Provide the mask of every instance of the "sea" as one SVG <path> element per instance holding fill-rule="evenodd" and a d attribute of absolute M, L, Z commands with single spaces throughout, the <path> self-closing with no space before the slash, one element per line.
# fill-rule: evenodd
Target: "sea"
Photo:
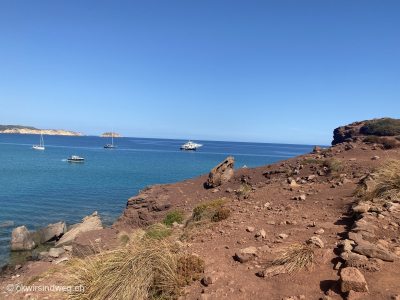
<path fill-rule="evenodd" d="M 180 146 L 188 140 L 161 139 L 126 137 L 113 139 L 117 149 L 105 149 L 103 145 L 111 143 L 111 139 L 93 136 L 44 136 L 45 150 L 32 150 L 32 145 L 40 143 L 40 135 L 0 134 L 0 267 L 8 263 L 16 263 L 17 258 L 9 253 L 9 245 L 12 229 L 24 225 L 32 232 L 51 223 L 64 221 L 69 225 L 80 222 L 82 218 L 97 211 L 106 227 L 116 221 L 126 206 L 127 200 L 149 185 L 170 183 L 192 178 L 208 173 L 213 167 L 229 156 L 235 157 L 235 169 L 245 166 L 256 167 L 287 159 L 313 151 L 313 145 L 308 145 L 207 141 L 195 140 L 204 146 L 194 151 L 181 151 Z M 84 157 L 84 163 L 72 163 L 65 160 L 72 155 Z"/>

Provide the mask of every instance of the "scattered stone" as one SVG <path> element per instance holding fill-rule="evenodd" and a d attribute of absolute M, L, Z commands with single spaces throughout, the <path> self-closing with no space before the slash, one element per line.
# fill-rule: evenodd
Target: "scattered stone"
<path fill-rule="evenodd" d="M 255 237 L 257 237 L 266 238 L 267 236 L 266 231 L 265 233 L 264 229 L 261 229 L 260 231 L 256 233 Z"/>
<path fill-rule="evenodd" d="M 252 232 L 256 229 L 254 227 L 250 226 L 249 225 L 246 229 L 247 232 Z"/>
<path fill-rule="evenodd" d="M 317 177 L 314 175 L 310 175 L 306 178 L 308 182 L 309 181 L 316 179 L 315 178 Z"/>
<path fill-rule="evenodd" d="M 347 267 L 349 268 L 344 268 L 342 269 L 340 274 L 341 280 L 341 291 L 344 293 L 352 291 L 359 292 L 368 292 L 368 287 L 364 277 L 362 273 L 356 268 L 352 267 Z"/>
<path fill-rule="evenodd" d="M 218 278 L 218 274 L 214 272 L 211 273 L 206 275 L 205 275 L 203 279 L 202 278 L 202 283 L 206 286 L 208 286 L 216 282 Z"/>
<path fill-rule="evenodd" d="M 303 194 L 299 196 L 298 199 L 298 200 L 302 200 L 302 201 L 306 200 L 306 195 Z"/>
<path fill-rule="evenodd" d="M 381 158 L 378 156 L 374 156 L 370 159 L 373 160 L 377 160 Z"/>
<path fill-rule="evenodd" d="M 339 247 L 341 247 L 342 252 L 351 252 L 353 249 L 353 245 L 355 245 L 355 242 L 351 240 L 347 239 L 340 241 L 338 244 Z"/>
<path fill-rule="evenodd" d="M 278 235 L 279 238 L 284 239 L 288 238 L 288 235 L 283 233 L 282 233 Z"/>
<path fill-rule="evenodd" d="M 262 271 L 257 272 L 257 276 L 266 278 L 270 278 L 277 275 L 286 273 L 284 266 L 280 265 L 276 266 L 273 266 L 269 267 Z"/>
<path fill-rule="evenodd" d="M 32 239 L 31 235 L 28 229 L 24 226 L 20 226 L 20 227 L 15 228 L 12 230 L 11 239 L 9 244 L 11 252 L 12 251 L 22 251 L 31 250 L 35 248 L 36 244 Z"/>
<path fill-rule="evenodd" d="M 317 236 L 313 236 L 311 237 L 307 240 L 307 244 L 313 244 L 320 248 L 324 248 L 324 244 L 322 240 L 318 237 Z"/>
<path fill-rule="evenodd" d="M 67 261 L 70 259 L 68 257 L 64 257 L 54 262 L 54 264 L 59 264 L 63 262 Z"/>
<path fill-rule="evenodd" d="M 323 230 L 322 228 L 314 232 L 314 234 L 320 234 L 324 233 L 324 228 Z"/>
<path fill-rule="evenodd" d="M 351 209 L 353 210 L 353 211 L 357 213 L 365 213 L 369 211 L 370 207 L 370 205 L 366 203 L 364 204 L 359 204 Z"/>
<path fill-rule="evenodd" d="M 334 269 L 337 270 L 339 270 L 341 268 L 342 264 L 343 263 L 339 262 L 335 265 Z"/>

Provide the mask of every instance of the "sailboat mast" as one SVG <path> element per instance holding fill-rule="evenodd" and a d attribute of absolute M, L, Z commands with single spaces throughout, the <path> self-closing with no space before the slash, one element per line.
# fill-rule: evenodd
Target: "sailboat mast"
<path fill-rule="evenodd" d="M 113 128 L 112 130 L 112 147 L 113 145 Z"/>

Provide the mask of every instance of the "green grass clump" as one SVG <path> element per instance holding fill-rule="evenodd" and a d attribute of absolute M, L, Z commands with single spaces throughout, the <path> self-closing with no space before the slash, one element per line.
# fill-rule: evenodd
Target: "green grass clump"
<path fill-rule="evenodd" d="M 152 238 L 157 240 L 161 240 L 171 235 L 173 231 L 173 229 L 172 228 L 168 228 L 166 225 L 159 223 L 149 226 L 146 235 L 147 237 Z"/>
<path fill-rule="evenodd" d="M 306 159 L 302 161 L 301 162 L 300 164 L 302 165 L 313 164 L 323 164 L 323 161 L 322 160 L 314 159 Z"/>
<path fill-rule="evenodd" d="M 366 136 L 363 140 L 363 142 L 370 144 L 380 144 L 381 142 L 380 138 L 378 136 L 374 135 L 369 135 L 371 136 Z"/>
<path fill-rule="evenodd" d="M 184 210 L 177 210 L 179 211 L 174 211 L 167 214 L 165 218 L 163 219 L 162 223 L 166 225 L 170 226 L 175 222 L 177 222 L 179 225 L 184 219 Z"/>
<path fill-rule="evenodd" d="M 336 159 L 329 159 L 324 161 L 323 165 L 328 168 L 328 173 L 332 173 L 339 172 L 343 171 L 345 168 L 341 161 L 340 161 Z"/>
<path fill-rule="evenodd" d="M 361 133 L 366 135 L 387 136 L 393 136 L 400 135 L 400 119 L 394 119 L 389 118 L 385 119 L 379 120 L 375 122 L 367 122 L 361 127 L 360 132 Z"/>

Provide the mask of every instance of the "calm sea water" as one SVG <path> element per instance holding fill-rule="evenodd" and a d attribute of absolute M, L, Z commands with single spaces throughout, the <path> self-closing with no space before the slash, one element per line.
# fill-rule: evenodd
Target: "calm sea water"
<path fill-rule="evenodd" d="M 55 222 L 66 221 L 67 225 L 80 222 L 83 217 L 97 211 L 105 224 L 110 225 L 117 219 L 125 207 L 127 199 L 148 185 L 170 183 L 192 178 L 209 172 L 209 170 L 229 156 L 235 157 L 235 168 L 260 166 L 310 152 L 314 146 L 300 145 L 255 143 L 194 141 L 205 145 L 195 152 L 179 150 L 180 145 L 188 141 L 178 140 L 133 138 L 114 139 L 119 149 L 103 149 L 104 144 L 110 143 L 110 138 L 62 136 L 44 136 L 46 150 L 42 151 L 31 149 L 33 144 L 39 144 L 39 135 L 0 134 L 0 267 L 9 261 L 9 241 L 13 227 L 24 225 L 31 231 Z M 84 163 L 70 163 L 64 160 L 72 155 L 78 155 L 85 158 Z"/>

